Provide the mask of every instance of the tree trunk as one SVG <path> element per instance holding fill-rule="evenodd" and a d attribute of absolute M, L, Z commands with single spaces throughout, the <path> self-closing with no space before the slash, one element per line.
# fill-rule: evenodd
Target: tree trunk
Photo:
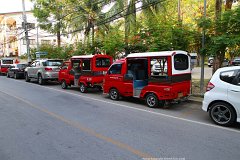
<path fill-rule="evenodd" d="M 57 43 L 58 47 L 61 47 L 61 34 L 59 29 L 57 32 Z"/>
<path fill-rule="evenodd" d="M 225 53 L 220 52 L 222 51 L 217 51 L 216 55 L 214 59 L 213 66 L 213 72 L 214 74 L 216 70 L 221 67 L 221 63 L 219 62 L 221 62 L 221 58 L 219 58 L 225 55 Z M 216 0 L 215 3 L 215 19 L 216 23 L 221 17 L 222 9 L 222 0 Z M 216 35 L 219 34 L 216 28 L 215 33 Z"/>
<path fill-rule="evenodd" d="M 232 6 L 233 0 L 226 0 L 225 8 L 226 12 L 227 10 L 231 10 Z"/>

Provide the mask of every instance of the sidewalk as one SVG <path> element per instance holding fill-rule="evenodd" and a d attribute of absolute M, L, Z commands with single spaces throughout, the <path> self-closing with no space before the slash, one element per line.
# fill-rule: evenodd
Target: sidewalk
<path fill-rule="evenodd" d="M 190 102 L 201 104 L 202 104 L 203 98 L 199 96 L 193 96 L 193 95 L 189 97 L 188 100 Z"/>

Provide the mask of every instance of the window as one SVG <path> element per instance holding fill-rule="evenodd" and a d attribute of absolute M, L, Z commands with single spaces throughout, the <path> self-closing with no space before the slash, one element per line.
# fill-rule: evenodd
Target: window
<path fill-rule="evenodd" d="M 26 45 L 26 39 L 23 39 L 23 45 Z"/>
<path fill-rule="evenodd" d="M 61 66 L 63 62 L 62 60 L 49 60 L 45 62 L 43 62 L 43 66 Z"/>
<path fill-rule="evenodd" d="M 29 39 L 29 44 L 31 45 L 35 45 L 35 39 Z"/>
<path fill-rule="evenodd" d="M 108 58 L 97 58 L 96 61 L 96 67 L 108 67 L 112 64 L 110 64 L 110 59 Z"/>
<path fill-rule="evenodd" d="M 2 60 L 2 64 L 13 64 L 13 60 Z"/>
<path fill-rule="evenodd" d="M 220 73 L 220 79 L 225 82 L 232 84 L 236 84 L 236 82 L 235 78 L 237 74 L 238 70 L 232 70 L 230 71 L 225 71 Z"/>
<path fill-rule="evenodd" d="M 108 74 L 121 74 L 122 64 L 116 64 L 112 65 L 108 72 Z"/>
<path fill-rule="evenodd" d="M 90 59 L 86 59 L 82 61 L 84 62 L 82 64 L 83 70 L 88 71 L 92 70 L 91 69 L 91 60 Z"/>
<path fill-rule="evenodd" d="M 187 55 L 182 54 L 178 54 L 174 56 L 174 66 L 175 70 L 185 70 L 189 68 L 189 60 Z"/>
<path fill-rule="evenodd" d="M 61 68 L 63 69 L 67 69 L 69 64 L 69 62 L 65 62 L 65 64 L 64 62 Z"/>
<path fill-rule="evenodd" d="M 36 66 L 36 62 L 34 62 L 29 66 L 34 67 Z"/>
<path fill-rule="evenodd" d="M 149 61 L 151 61 L 151 76 L 154 76 L 155 78 L 159 76 L 167 76 L 168 72 L 167 57 L 159 57 L 157 58 L 153 58 Z"/>
<path fill-rule="evenodd" d="M 17 64 L 17 68 L 23 69 L 27 67 L 27 64 Z"/>
<path fill-rule="evenodd" d="M 51 41 L 49 40 L 41 40 L 41 44 L 50 44 Z"/>

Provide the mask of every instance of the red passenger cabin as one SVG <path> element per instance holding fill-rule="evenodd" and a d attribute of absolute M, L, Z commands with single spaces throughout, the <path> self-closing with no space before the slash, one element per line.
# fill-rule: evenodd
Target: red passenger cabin
<path fill-rule="evenodd" d="M 156 107 L 160 105 L 164 105 L 166 101 L 167 102 L 180 99 L 186 97 L 190 94 L 191 80 L 191 72 L 190 57 L 187 52 L 183 51 L 166 51 L 162 52 L 156 52 L 136 53 L 130 54 L 124 59 L 119 60 L 113 63 L 109 69 L 105 77 L 105 81 L 103 85 L 103 89 L 104 93 L 108 93 L 113 100 L 118 100 L 120 96 L 127 97 L 134 97 L 138 98 L 145 99 L 146 103 L 149 107 Z"/>
<path fill-rule="evenodd" d="M 14 64 L 14 59 L 12 58 L 3 58 L 1 59 L 0 60 L 0 74 L 5 74 L 5 76 L 7 72 L 10 65 L 13 64 Z"/>
<path fill-rule="evenodd" d="M 95 54 L 97 55 L 87 55 L 75 56 L 71 57 L 70 61 L 66 62 L 64 62 L 59 73 L 59 82 L 60 82 L 63 89 L 68 88 L 66 87 L 71 86 L 80 87 L 80 91 L 83 93 L 87 91 L 88 88 L 97 88 L 102 89 L 102 84 L 104 76 L 109 67 L 112 63 L 112 61 L 113 61 L 111 56 L 105 55 Z"/>

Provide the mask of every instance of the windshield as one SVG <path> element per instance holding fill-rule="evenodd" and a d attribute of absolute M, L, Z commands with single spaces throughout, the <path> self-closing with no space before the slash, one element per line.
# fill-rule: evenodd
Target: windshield
<path fill-rule="evenodd" d="M 22 69 L 27 67 L 27 64 L 17 64 L 17 68 Z"/>
<path fill-rule="evenodd" d="M 63 62 L 63 60 L 49 60 L 45 62 L 43 62 L 43 66 L 61 66 Z"/>
<path fill-rule="evenodd" d="M 2 60 L 2 64 L 13 64 L 13 60 Z"/>

